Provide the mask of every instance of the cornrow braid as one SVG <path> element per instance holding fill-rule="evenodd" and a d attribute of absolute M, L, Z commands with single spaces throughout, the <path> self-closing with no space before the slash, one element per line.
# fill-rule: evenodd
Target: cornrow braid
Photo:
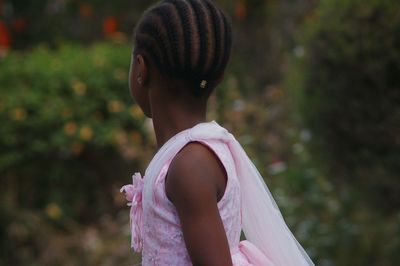
<path fill-rule="evenodd" d="M 205 14 L 200 5 L 200 1 L 194 0 L 189 0 L 189 2 L 194 11 L 196 18 L 195 18 L 199 35 L 200 48 L 199 53 L 199 61 L 195 70 L 195 71 L 199 76 L 203 75 L 203 70 L 205 62 L 206 52 L 206 38 L 207 38 L 206 34 L 205 23 L 206 23 L 205 18 Z"/>
<path fill-rule="evenodd" d="M 218 10 L 212 8 L 210 1 L 206 1 L 206 4 L 208 8 L 211 12 L 212 21 L 213 21 L 214 43 L 214 50 L 217 55 L 221 53 L 221 42 L 221 27 L 220 29 L 221 23 L 221 18 L 220 18 Z M 211 73 L 215 72 L 218 68 L 218 64 L 219 58 L 215 56 L 214 56 L 212 64 L 210 71 Z"/>
<path fill-rule="evenodd" d="M 191 45 L 190 41 L 191 35 L 190 28 L 191 30 L 191 24 L 190 19 L 186 14 L 190 13 L 188 4 L 184 1 L 176 0 L 170 0 L 166 2 L 169 2 L 173 4 L 174 4 L 177 10 L 182 23 L 184 45 L 183 49 L 184 53 L 184 70 L 190 69 L 191 63 Z M 182 73 L 185 74 L 189 74 L 187 73 Z"/>
<path fill-rule="evenodd" d="M 230 26 L 228 26 L 228 22 L 226 17 L 224 16 L 222 16 L 224 22 L 225 38 L 225 43 L 231 42 L 232 36 L 232 30 Z M 221 54 L 223 54 L 221 66 L 223 68 L 225 68 L 228 62 L 230 53 L 230 48 L 227 48 L 225 44 L 225 51 Z"/>
<path fill-rule="evenodd" d="M 217 84 L 218 80 L 224 72 L 230 56 L 232 43 L 232 36 L 231 23 L 222 11 L 210 0 L 164 0 L 147 10 L 139 22 L 134 34 L 135 53 L 141 53 L 151 61 L 162 74 L 188 81 L 192 86 L 194 95 L 209 94 Z"/>

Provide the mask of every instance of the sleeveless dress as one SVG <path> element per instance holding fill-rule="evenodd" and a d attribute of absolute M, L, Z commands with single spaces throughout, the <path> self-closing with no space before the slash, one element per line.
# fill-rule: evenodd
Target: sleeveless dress
<path fill-rule="evenodd" d="M 133 175 L 133 184 L 122 187 L 120 191 L 125 193 L 127 200 L 131 202 L 131 212 L 132 248 L 138 252 L 142 251 L 142 266 L 181 266 L 192 265 L 184 240 L 178 215 L 175 207 L 165 194 L 165 180 L 170 164 L 175 156 L 181 149 L 179 149 L 168 155 L 169 159 L 163 164 L 160 172 L 153 174 L 149 174 L 148 168 L 144 177 L 137 173 Z M 247 241 L 240 242 L 241 224 L 241 213 L 240 188 L 233 159 L 227 144 L 221 140 L 212 139 L 206 140 L 191 139 L 190 128 L 177 134 L 163 145 L 152 161 L 155 161 L 162 150 L 173 142 L 183 138 L 186 144 L 192 141 L 197 141 L 210 148 L 217 156 L 226 170 L 227 176 L 226 188 L 222 197 L 217 204 L 226 234 L 234 266 L 265 265 L 274 265 L 272 264 L 253 264 L 258 260 L 251 261 L 254 253 L 260 252 L 252 244 Z"/>
<path fill-rule="evenodd" d="M 227 173 L 227 182 L 224 194 L 217 204 L 229 245 L 233 266 L 314 266 L 310 258 L 288 229 L 278 208 L 261 176 L 246 154 L 242 147 L 226 129 L 213 121 L 199 124 L 193 127 L 180 132 L 167 141 L 158 151 L 149 164 L 143 178 L 139 172 L 132 175 L 133 183 L 122 187 L 121 191 L 125 194 L 130 206 L 131 246 L 136 252 L 142 252 L 142 266 L 187 266 L 192 265 L 184 240 L 178 215 L 175 207 L 166 196 L 165 187 L 165 179 L 170 164 L 178 152 L 190 142 L 200 142 L 210 148 L 220 160 Z M 240 234 L 242 229 L 250 241 L 240 241 Z"/>
<path fill-rule="evenodd" d="M 142 252 L 143 265 L 192 265 L 185 245 L 178 215 L 175 208 L 166 195 L 165 190 L 165 178 L 167 174 L 169 166 L 172 160 L 168 160 L 168 162 L 163 166 L 161 171 L 154 179 L 145 177 L 144 181 L 143 196 L 143 254 Z M 236 265 L 247 265 L 246 260 L 238 250 L 241 228 L 240 201 L 240 189 L 234 168 L 233 160 L 226 145 L 220 141 L 200 141 L 209 147 L 218 157 L 225 168 L 227 175 L 227 182 L 224 194 L 217 204 L 224 227 L 233 259 Z"/>

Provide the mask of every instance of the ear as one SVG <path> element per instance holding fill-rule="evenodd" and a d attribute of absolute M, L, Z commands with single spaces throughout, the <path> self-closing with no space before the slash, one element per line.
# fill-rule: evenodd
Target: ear
<path fill-rule="evenodd" d="M 135 59 L 136 60 L 136 64 L 138 67 L 138 73 L 136 78 L 141 80 L 142 82 L 141 86 L 142 85 L 143 86 L 147 84 L 149 79 L 148 76 L 148 66 L 144 58 L 141 54 L 138 54 Z"/>

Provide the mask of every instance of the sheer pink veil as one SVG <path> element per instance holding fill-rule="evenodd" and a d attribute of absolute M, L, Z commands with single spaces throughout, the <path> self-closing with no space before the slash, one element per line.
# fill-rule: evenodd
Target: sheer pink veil
<path fill-rule="evenodd" d="M 308 255 L 296 239 L 287 226 L 276 203 L 262 177 L 237 140 L 224 128 L 214 121 L 211 122 L 201 123 L 192 128 L 179 133 L 162 146 L 154 157 L 146 171 L 146 176 L 151 176 L 160 171 L 165 162 L 178 152 L 190 141 L 199 141 L 209 139 L 216 139 L 224 141 L 228 145 L 234 160 L 240 185 L 241 193 L 242 228 L 247 240 L 256 246 L 270 261 L 273 265 L 282 266 L 297 266 L 314 265 Z"/>
<path fill-rule="evenodd" d="M 214 122 L 200 124 L 192 129 L 190 133 L 192 140 L 208 138 L 223 139 L 228 145 L 234 159 L 241 190 L 242 226 L 243 231 L 247 239 L 263 252 L 271 261 L 274 265 L 289 266 L 314 265 L 308 255 L 296 239 L 287 226 L 275 201 L 264 180 L 239 143 L 227 130 Z"/>

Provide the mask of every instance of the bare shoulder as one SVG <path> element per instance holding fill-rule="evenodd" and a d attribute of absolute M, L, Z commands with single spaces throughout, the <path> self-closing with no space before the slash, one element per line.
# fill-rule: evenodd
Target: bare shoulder
<path fill-rule="evenodd" d="M 166 179 L 166 193 L 169 199 L 175 204 L 183 201 L 189 204 L 191 202 L 196 202 L 198 197 L 202 198 L 202 200 L 207 199 L 217 202 L 224 191 L 226 184 L 226 174 L 225 169 L 217 155 L 204 144 L 197 142 L 191 142 L 184 147 L 174 158 L 170 165 Z"/>
<path fill-rule="evenodd" d="M 222 220 L 220 216 L 217 204 L 219 195 L 218 192 L 221 188 L 225 189 L 225 170 L 220 162 L 218 157 L 206 146 L 197 142 L 193 142 L 185 146 L 172 161 L 166 179 L 165 188 L 167 195 L 175 206 L 178 214 L 186 246 L 194 266 L 195 265 L 232 265 L 228 242 Z"/>

